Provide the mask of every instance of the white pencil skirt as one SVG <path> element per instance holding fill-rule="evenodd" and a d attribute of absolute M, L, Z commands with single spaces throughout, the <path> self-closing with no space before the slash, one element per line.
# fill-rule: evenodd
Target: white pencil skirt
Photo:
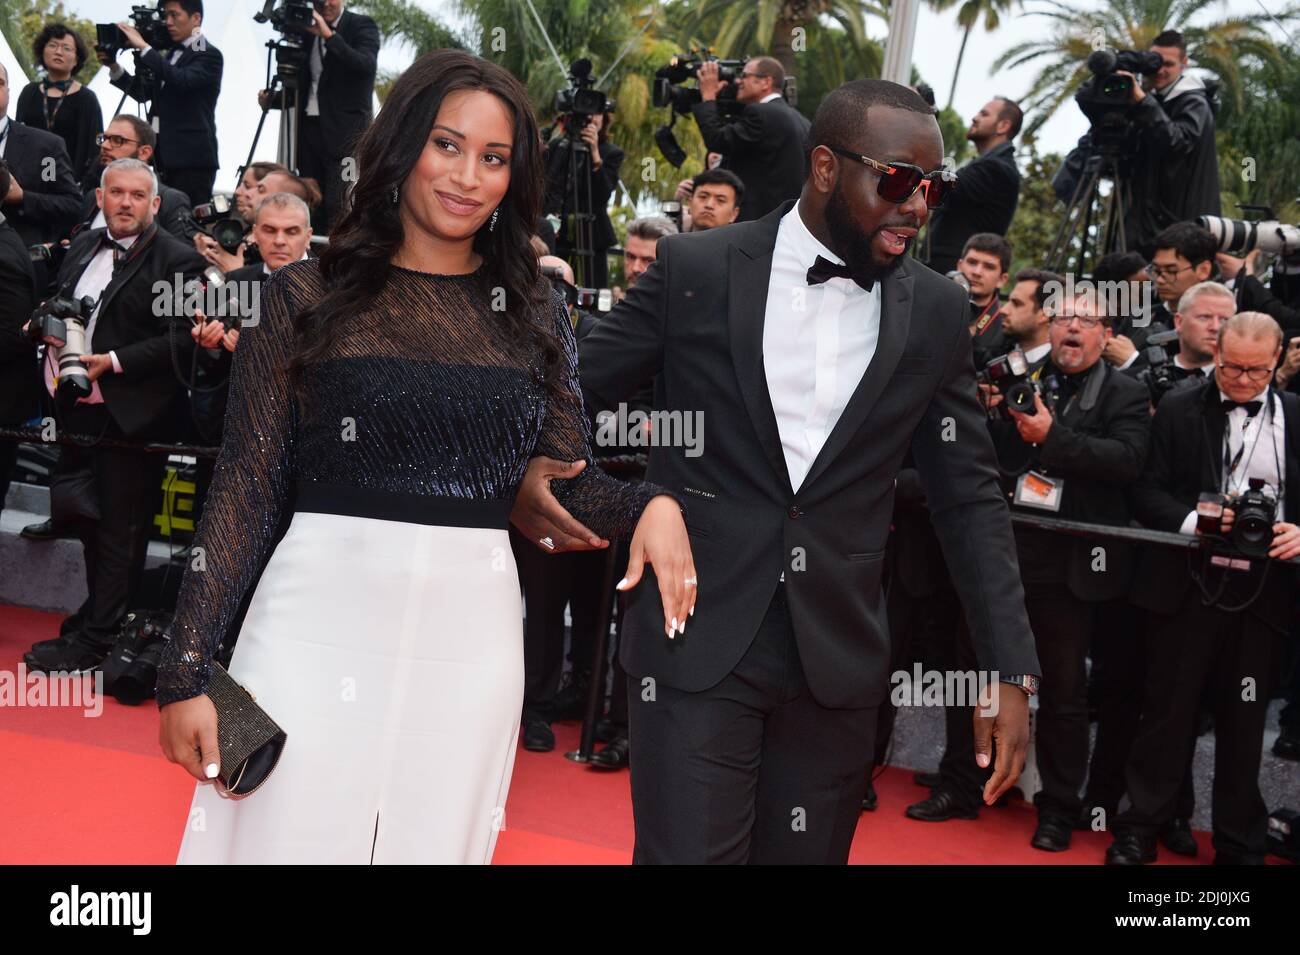
<path fill-rule="evenodd" d="M 520 587 L 506 530 L 496 527 L 444 526 L 299 510 L 258 584 L 232 656 L 230 673 L 285 730 L 288 739 L 275 771 L 262 787 L 242 799 L 221 795 L 218 783 L 197 783 L 177 862 L 205 864 L 292 863 L 489 863 L 505 816 L 505 805 L 518 737 L 524 678 Z"/>

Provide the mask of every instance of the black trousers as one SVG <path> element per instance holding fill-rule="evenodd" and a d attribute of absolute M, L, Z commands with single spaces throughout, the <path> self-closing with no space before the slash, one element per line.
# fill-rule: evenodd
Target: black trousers
<path fill-rule="evenodd" d="M 1247 612 L 1230 613 L 1203 605 L 1193 598 L 1177 613 L 1166 618 L 1153 615 L 1149 631 L 1145 701 L 1138 734 L 1131 748 L 1126 773 L 1130 807 L 1116 819 L 1115 830 L 1150 837 L 1174 816 L 1190 752 L 1194 746 L 1197 714 L 1203 689 L 1209 687 L 1215 722 L 1215 760 L 1212 801 L 1213 841 L 1216 852 L 1246 859 L 1263 861 L 1268 813 L 1258 783 L 1268 701 L 1282 661 L 1283 636 Z M 1280 576 L 1267 586 L 1289 586 Z"/>
<path fill-rule="evenodd" d="M 942 791 L 951 794 L 957 804 L 966 809 L 977 811 L 983 804 L 983 790 L 996 765 L 996 743 L 994 743 L 989 767 L 982 768 L 975 762 L 974 706 L 945 706 L 945 748 L 939 764 L 940 782 L 936 792 Z M 978 670 L 979 666 L 964 613 L 960 613 L 950 646 L 950 661 L 945 668 L 960 671 Z"/>
<path fill-rule="evenodd" d="M 215 166 L 204 168 L 191 168 L 168 170 L 164 169 L 159 175 L 163 183 L 184 193 L 189 197 L 191 206 L 207 203 L 211 198 L 217 170 Z"/>
<path fill-rule="evenodd" d="M 779 586 L 749 650 L 731 673 L 709 690 L 689 694 L 653 681 L 629 676 L 631 781 L 636 837 L 633 863 L 846 863 L 870 773 L 877 709 L 829 709 L 815 702 L 806 684 L 783 585 Z M 709 633 L 688 629 L 679 639 L 709 640 Z"/>
<path fill-rule="evenodd" d="M 320 118 L 303 116 L 300 121 L 297 156 L 299 176 L 316 179 L 322 191 L 322 201 L 312 216 L 312 227 L 316 234 L 327 235 L 342 211 L 346 185 L 342 178 L 342 159 L 332 158 L 332 150 L 328 149 L 323 135 Z"/>
<path fill-rule="evenodd" d="M 161 496 L 160 485 L 166 459 L 161 455 L 106 448 L 85 448 L 71 445 L 62 447 L 58 467 L 60 471 L 80 470 L 88 462 L 93 470 L 101 520 L 77 524 L 76 532 L 83 545 L 88 597 L 76 615 L 80 639 L 87 644 L 105 650 L 115 641 L 120 621 L 130 609 L 139 582 L 154 517 Z M 118 438 L 123 436 L 104 404 L 75 406 L 63 413 L 62 425 L 71 432 Z"/>

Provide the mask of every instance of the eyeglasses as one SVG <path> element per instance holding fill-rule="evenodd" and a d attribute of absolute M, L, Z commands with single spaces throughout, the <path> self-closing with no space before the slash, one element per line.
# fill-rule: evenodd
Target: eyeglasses
<path fill-rule="evenodd" d="M 1158 280 L 1161 276 L 1171 279 L 1183 271 L 1195 268 L 1195 266 L 1157 266 L 1153 264 L 1148 267 L 1149 271 L 1154 279 Z"/>
<path fill-rule="evenodd" d="M 1054 315 L 1049 319 L 1050 323 L 1059 327 L 1066 327 L 1072 322 L 1077 321 L 1082 329 L 1089 330 L 1094 329 L 1103 324 L 1106 320 L 1096 317 L 1073 315 Z"/>
<path fill-rule="evenodd" d="M 141 144 L 140 141 L 135 140 L 114 134 L 105 134 L 101 133 L 96 136 L 96 144 L 101 146 L 108 142 L 115 148 L 120 148 L 127 143 L 137 144 Z"/>
<path fill-rule="evenodd" d="M 1229 363 L 1220 363 L 1216 366 L 1223 373 L 1224 377 L 1230 380 L 1239 380 L 1244 373 L 1251 381 L 1261 382 L 1265 381 L 1273 375 L 1273 367 L 1247 367 Z"/>
<path fill-rule="evenodd" d="M 738 75 L 738 79 L 754 78 L 754 79 L 758 78 L 762 75 L 757 73 L 751 72 L 743 72 Z"/>
<path fill-rule="evenodd" d="M 949 193 L 957 187 L 957 175 L 949 170 L 937 170 L 927 173 L 919 167 L 908 163 L 886 163 L 834 146 L 828 146 L 833 152 L 857 161 L 879 172 L 878 194 L 887 201 L 898 204 L 906 202 L 920 189 L 928 207 L 934 209 L 942 205 Z"/>

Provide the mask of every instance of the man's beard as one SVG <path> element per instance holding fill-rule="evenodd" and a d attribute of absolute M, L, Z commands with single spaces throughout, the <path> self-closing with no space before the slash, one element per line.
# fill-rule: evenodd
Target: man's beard
<path fill-rule="evenodd" d="M 828 231 L 836 250 L 844 260 L 855 281 L 862 283 L 879 281 L 895 269 L 906 253 L 893 257 L 888 265 L 882 267 L 873 262 L 871 245 L 876 232 L 863 234 L 850 218 L 847 203 L 843 200 L 838 177 L 825 209 L 825 220 Z"/>

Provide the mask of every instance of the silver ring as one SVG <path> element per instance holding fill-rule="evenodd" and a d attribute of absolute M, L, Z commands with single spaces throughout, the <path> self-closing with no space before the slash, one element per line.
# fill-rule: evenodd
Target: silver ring
<path fill-rule="evenodd" d="M 686 586 L 698 586 L 698 581 L 696 576 L 690 576 L 683 581 Z"/>
<path fill-rule="evenodd" d="M 540 538 L 539 543 L 549 549 L 554 550 L 555 546 L 551 536 Z"/>

